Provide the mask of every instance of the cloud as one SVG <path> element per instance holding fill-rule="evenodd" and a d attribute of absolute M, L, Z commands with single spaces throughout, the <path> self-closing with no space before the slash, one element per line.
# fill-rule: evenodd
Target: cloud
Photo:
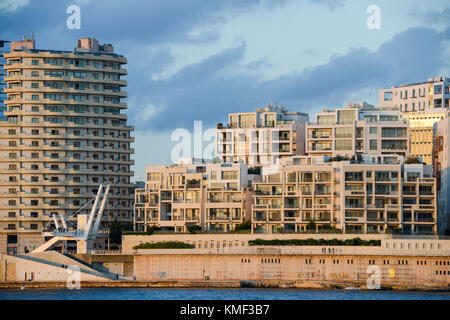
<path fill-rule="evenodd" d="M 29 0 L 0 0 L 0 10 L 4 10 L 6 12 L 10 12 L 8 13 L 14 12 L 25 6 L 26 6 L 29 4 Z"/>
<path fill-rule="evenodd" d="M 150 102 L 148 104 L 141 108 L 141 111 L 139 115 L 139 119 L 143 121 L 148 121 L 154 117 L 158 114 L 162 112 L 166 109 L 167 109 L 167 106 L 163 104 L 159 105 L 156 105 Z"/>
<path fill-rule="evenodd" d="M 425 12 L 420 11 L 416 8 L 410 13 L 411 18 L 415 19 L 419 18 L 424 20 L 427 23 L 431 25 L 442 25 L 446 27 L 450 26 L 450 7 L 448 6 L 443 8 L 439 8 L 439 10 L 429 10 Z"/>
<path fill-rule="evenodd" d="M 234 47 L 213 55 L 202 61 L 184 68 L 174 75 L 164 80 L 151 81 L 147 85 L 147 94 L 157 104 L 165 102 L 165 108 L 156 113 L 152 112 L 152 119 L 148 122 L 143 121 L 142 126 L 156 130 L 165 130 L 180 127 L 191 127 L 194 120 L 202 120 L 209 125 L 225 121 L 228 113 L 253 110 L 257 106 L 266 105 L 272 98 L 295 111 L 314 112 L 328 107 L 344 105 L 348 100 L 355 98 L 355 93 L 370 92 L 395 85 L 425 80 L 430 77 L 438 76 L 437 72 L 450 65 L 445 48 L 448 47 L 450 28 L 441 32 L 426 28 L 412 28 L 395 36 L 373 52 L 365 48 L 352 48 L 346 55 L 333 55 L 327 63 L 287 74 L 266 82 L 261 82 L 257 75 L 250 72 L 231 72 L 240 63 L 246 51 L 246 45 L 244 41 Z M 358 99 L 365 100 L 366 96 L 359 96 Z M 368 101 L 376 105 L 378 101 Z M 256 68 L 260 63 L 254 63 Z"/>

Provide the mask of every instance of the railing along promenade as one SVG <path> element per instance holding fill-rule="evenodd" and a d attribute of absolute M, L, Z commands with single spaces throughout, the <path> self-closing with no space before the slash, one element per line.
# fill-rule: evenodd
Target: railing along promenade
<path fill-rule="evenodd" d="M 450 250 L 444 249 L 386 249 L 382 247 L 375 246 L 371 247 L 365 246 L 301 246 L 295 247 L 289 246 L 253 246 L 255 247 L 237 248 L 228 248 L 194 249 L 142 249 L 127 251 L 122 254 L 157 254 L 161 255 L 174 254 L 192 255 L 203 254 L 257 255 L 260 254 L 265 255 L 269 254 L 274 255 L 327 255 L 358 256 L 427 256 L 450 257 Z"/>

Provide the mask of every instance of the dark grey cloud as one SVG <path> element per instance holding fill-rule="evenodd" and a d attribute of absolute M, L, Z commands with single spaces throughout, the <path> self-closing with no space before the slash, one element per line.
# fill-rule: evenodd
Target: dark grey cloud
<path fill-rule="evenodd" d="M 266 6 L 280 6 L 291 0 L 251 0 L 247 1 L 231 0 L 214 1 L 196 0 L 177 0 L 127 1 L 111 0 L 107 1 L 91 0 L 87 5 L 80 5 L 82 12 L 82 30 L 68 30 L 65 25 L 68 15 L 64 12 L 73 1 L 30 0 L 30 4 L 14 12 L 0 12 L 0 38 L 14 40 L 21 36 L 26 28 L 36 33 L 38 48 L 59 49 L 73 49 L 76 39 L 85 36 L 95 37 L 102 42 L 112 43 L 118 53 L 128 56 L 128 94 L 130 103 L 129 120 L 140 130 L 168 130 L 179 127 L 190 128 L 194 120 L 203 120 L 208 126 L 225 120 L 227 113 L 253 109 L 274 99 L 294 110 L 313 112 L 320 109 L 345 103 L 350 94 L 368 88 L 376 89 L 409 82 L 421 81 L 436 74 L 441 67 L 446 65 L 443 55 L 443 44 L 449 37 L 449 29 L 439 32 L 433 29 L 423 28 L 409 29 L 382 45 L 375 53 L 363 48 L 355 48 L 345 55 L 331 57 L 328 63 L 281 76 L 273 80 L 261 83 L 255 71 L 268 65 L 269 61 L 263 59 L 247 64 L 242 63 L 247 47 L 243 42 L 193 65 L 187 66 L 166 80 L 152 80 L 151 75 L 160 73 L 169 68 L 176 62 L 170 51 L 164 44 L 191 43 L 201 44 L 216 41 L 219 35 L 214 29 L 208 26 L 242 12 L 249 12 L 262 4 Z M 154 117 L 146 120 L 140 116 L 150 103 L 157 106 L 164 106 Z M 334 0 L 308 1 L 332 10 L 342 5 L 342 1 Z M 190 33 L 194 27 L 204 27 L 204 31 L 194 36 Z M 305 52 L 313 53 L 314 48 L 305 48 Z M 242 72 L 231 72 L 239 67 Z M 442 14 L 449 15 L 447 8 Z"/>
<path fill-rule="evenodd" d="M 411 28 L 397 35 L 382 45 L 375 53 L 363 48 L 353 49 L 346 55 L 332 57 L 328 63 L 320 66 L 308 68 L 299 74 L 296 73 L 274 80 L 283 84 L 282 88 L 277 96 L 281 99 L 294 102 L 306 106 L 316 106 L 322 104 L 326 107 L 338 103 L 343 103 L 348 97 L 349 93 L 354 92 L 367 88 L 379 89 L 400 84 L 423 81 L 430 77 L 436 76 L 437 71 L 448 63 L 444 55 L 443 56 L 445 41 L 449 39 L 450 29 L 441 32 L 425 28 Z"/>
<path fill-rule="evenodd" d="M 153 102 L 166 104 L 166 109 L 147 122 L 140 122 L 139 127 L 155 130 L 173 129 L 179 127 L 190 128 L 194 120 L 202 120 L 209 125 L 225 120 L 227 113 L 252 110 L 274 99 L 293 110 L 315 112 L 327 107 L 342 105 L 350 98 L 350 94 L 366 89 L 379 89 L 401 84 L 422 81 L 434 76 L 438 76 L 437 72 L 448 63 L 444 55 L 444 46 L 450 35 L 450 28 L 441 32 L 426 28 L 411 28 L 397 35 L 385 43 L 375 52 L 362 48 L 351 49 L 349 53 L 341 56 L 333 56 L 328 63 L 285 75 L 263 83 L 256 76 L 243 73 L 229 73 L 229 68 L 240 64 L 247 47 L 242 43 L 234 48 L 226 50 L 199 63 L 185 68 L 175 75 L 164 81 L 153 81 L 146 84 L 148 90 L 147 96 L 152 97 Z M 366 97 L 357 97 L 363 101 Z"/>

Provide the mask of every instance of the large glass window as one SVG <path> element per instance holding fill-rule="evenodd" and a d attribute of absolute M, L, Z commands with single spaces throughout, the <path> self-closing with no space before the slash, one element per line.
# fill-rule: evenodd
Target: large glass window
<path fill-rule="evenodd" d="M 236 180 L 238 176 L 237 171 L 233 170 L 234 171 L 222 171 L 222 180 Z"/>
<path fill-rule="evenodd" d="M 341 124 L 349 124 L 353 123 L 356 119 L 356 110 L 338 110 L 338 123 Z"/>
<path fill-rule="evenodd" d="M 320 124 L 335 124 L 336 122 L 335 115 L 320 115 L 318 116 L 317 117 L 317 123 Z"/>
<path fill-rule="evenodd" d="M 338 138 L 351 138 L 353 135 L 353 128 L 351 127 L 344 127 L 342 128 L 336 128 L 335 131 L 335 137 Z"/>
<path fill-rule="evenodd" d="M 352 144 L 352 140 L 337 140 L 335 143 L 335 150 L 352 150 L 353 145 Z"/>

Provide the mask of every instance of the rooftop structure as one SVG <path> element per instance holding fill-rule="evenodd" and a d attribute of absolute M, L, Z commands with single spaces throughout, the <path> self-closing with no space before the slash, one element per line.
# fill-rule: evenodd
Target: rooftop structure
<path fill-rule="evenodd" d="M 227 126 L 218 123 L 216 131 L 215 154 L 224 162 L 230 163 L 237 162 L 244 163 L 250 166 L 260 166 L 264 164 L 275 164 L 277 158 L 301 154 L 304 154 L 304 129 L 308 119 L 308 115 L 300 112 L 289 112 L 282 106 L 271 106 L 261 108 L 257 108 L 255 112 L 229 114 Z"/>
<path fill-rule="evenodd" d="M 419 158 L 426 164 L 432 164 L 433 160 L 433 124 L 444 118 L 449 107 L 450 90 L 449 92 L 450 79 L 446 77 L 429 78 L 426 82 L 401 85 L 385 89 L 379 90 L 379 106 L 382 108 L 394 108 L 402 113 L 403 118 L 408 119 L 410 123 L 410 155 L 414 157 Z"/>
<path fill-rule="evenodd" d="M 331 157 L 340 156 L 352 158 L 359 154 L 392 154 L 407 155 L 409 152 L 409 132 L 408 121 L 401 119 L 401 113 L 394 110 L 387 110 L 375 108 L 372 106 L 363 103 L 361 104 L 350 104 L 345 108 L 337 108 L 334 110 L 325 110 L 321 113 L 317 114 L 315 123 L 308 123 L 306 126 L 306 153 L 310 155 L 326 155 Z"/>

